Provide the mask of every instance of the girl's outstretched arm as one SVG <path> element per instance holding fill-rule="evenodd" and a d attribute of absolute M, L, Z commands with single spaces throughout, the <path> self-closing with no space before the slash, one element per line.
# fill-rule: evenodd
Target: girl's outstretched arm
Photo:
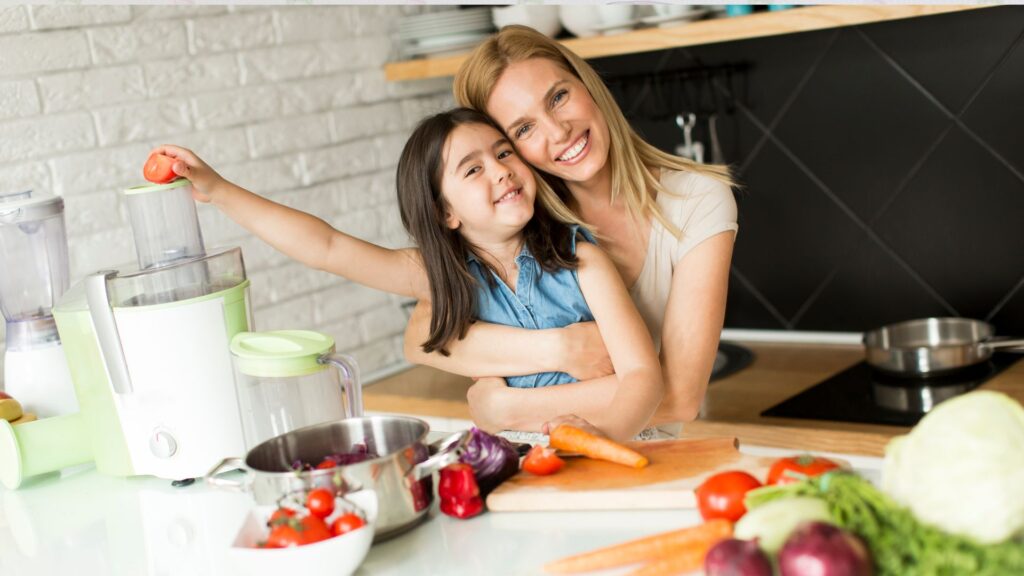
<path fill-rule="evenodd" d="M 405 332 L 404 351 L 406 358 L 413 363 L 426 365 L 449 372 L 472 377 L 528 375 L 543 372 L 566 372 L 581 381 L 612 374 L 613 368 L 599 330 L 595 322 L 583 322 L 560 328 L 535 330 L 476 321 L 470 325 L 465 338 L 448 343 L 449 357 L 436 352 L 426 353 L 421 346 L 428 338 L 431 313 L 430 301 L 421 300 L 414 309 Z"/>
<path fill-rule="evenodd" d="M 213 203 L 233 220 L 284 254 L 313 268 L 328 271 L 373 288 L 417 298 L 429 298 L 428 280 L 418 251 L 414 249 L 391 250 L 369 243 L 339 231 L 315 216 L 271 201 L 225 180 L 190 150 L 166 144 L 153 151 L 176 159 L 173 168 L 176 174 L 189 179 L 193 185 L 193 196 L 197 201 Z"/>

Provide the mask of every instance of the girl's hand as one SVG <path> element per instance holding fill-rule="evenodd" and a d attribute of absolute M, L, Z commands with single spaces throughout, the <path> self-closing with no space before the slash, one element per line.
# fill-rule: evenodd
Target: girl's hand
<path fill-rule="evenodd" d="M 499 416 L 503 413 L 504 405 L 500 397 L 507 388 L 507 384 L 504 378 L 498 377 L 483 377 L 475 379 L 475 383 L 467 390 L 467 399 L 471 416 L 477 427 L 489 433 L 496 433 L 504 429 L 500 422 Z"/>
<path fill-rule="evenodd" d="M 177 175 L 186 178 L 192 183 L 193 191 L 193 197 L 196 201 L 205 203 L 213 201 L 217 190 L 225 182 L 223 178 L 194 153 L 188 149 L 173 145 L 164 145 L 153 150 L 152 153 L 159 153 L 175 159 L 172 169 Z"/>
<path fill-rule="evenodd" d="M 591 434 L 602 437 L 607 437 L 603 432 L 584 419 L 573 414 L 567 414 L 555 418 L 543 424 L 541 433 L 548 434 L 560 425 L 567 424 L 585 431 Z"/>
<path fill-rule="evenodd" d="M 561 356 L 565 363 L 564 371 L 578 380 L 588 380 L 614 374 L 614 368 L 596 323 L 591 321 L 572 324 L 561 329 L 561 338 L 563 351 Z"/>

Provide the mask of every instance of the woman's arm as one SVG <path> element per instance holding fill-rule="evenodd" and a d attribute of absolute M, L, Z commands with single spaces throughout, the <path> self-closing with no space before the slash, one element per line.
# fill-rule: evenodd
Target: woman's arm
<path fill-rule="evenodd" d="M 412 249 L 392 250 L 369 243 L 339 231 L 315 216 L 277 203 L 255 194 L 224 179 L 191 151 L 177 146 L 163 146 L 153 151 L 178 159 L 173 168 L 176 173 L 189 179 L 193 185 L 195 199 L 201 202 L 211 202 L 240 225 L 286 255 L 310 267 L 334 273 L 366 286 L 403 295 L 421 298 L 429 296 L 427 277 L 418 251 Z"/>
<path fill-rule="evenodd" d="M 698 417 L 712 370 L 724 320 L 730 267 L 735 237 L 735 232 L 726 231 L 706 239 L 689 251 L 676 265 L 664 318 L 662 334 L 661 357 L 666 394 L 655 416 L 655 423 L 667 422 L 692 421 Z"/>
<path fill-rule="evenodd" d="M 426 365 L 453 373 L 472 377 L 528 375 L 543 372 L 563 371 L 580 380 L 595 378 L 613 373 L 611 362 L 597 326 L 594 322 L 577 323 L 563 328 L 535 330 L 476 321 L 469 327 L 466 337 L 460 340 L 454 340 L 447 345 L 450 355 L 445 357 L 438 352 L 425 353 L 421 345 L 428 339 L 431 310 L 429 301 L 421 300 L 414 309 L 405 332 L 404 351 L 406 358 L 413 363 Z"/>

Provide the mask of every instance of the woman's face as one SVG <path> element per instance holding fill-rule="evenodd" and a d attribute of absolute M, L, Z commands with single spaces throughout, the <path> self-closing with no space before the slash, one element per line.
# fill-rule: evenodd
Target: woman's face
<path fill-rule="evenodd" d="M 610 137 L 606 120 L 587 89 L 576 76 L 547 59 L 535 58 L 510 64 L 496 84 L 487 103 L 487 112 L 504 130 L 523 158 L 538 169 L 563 179 L 568 183 L 585 183 L 594 179 L 607 169 Z"/>

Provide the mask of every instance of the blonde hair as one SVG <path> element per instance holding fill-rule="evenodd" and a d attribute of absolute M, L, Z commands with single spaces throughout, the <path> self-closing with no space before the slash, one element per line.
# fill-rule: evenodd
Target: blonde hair
<path fill-rule="evenodd" d="M 534 58 L 546 59 L 576 76 L 586 88 L 605 118 L 610 133 L 609 159 L 612 185 L 611 198 L 613 202 L 621 193 L 630 216 L 636 220 L 647 213 L 678 238 L 682 232 L 663 215 L 651 192 L 674 194 L 664 188 L 651 171 L 652 167 L 702 174 L 731 187 L 735 186 L 727 166 L 699 164 L 691 160 L 666 153 L 647 143 L 632 129 L 602 79 L 585 60 L 561 44 L 528 27 L 510 24 L 476 47 L 459 69 L 454 79 L 453 92 L 458 104 L 486 112 L 486 104 L 495 85 L 510 64 Z M 547 195 L 539 192 L 538 196 L 552 214 L 561 220 L 579 223 L 579 219 L 556 193 L 550 201 Z"/>

